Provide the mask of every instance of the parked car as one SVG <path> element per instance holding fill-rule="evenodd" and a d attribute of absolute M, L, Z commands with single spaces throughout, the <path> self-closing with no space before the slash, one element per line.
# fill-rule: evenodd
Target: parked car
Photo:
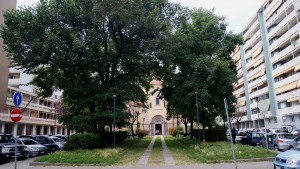
<path fill-rule="evenodd" d="M 245 135 L 241 140 L 241 143 L 244 144 L 248 144 L 253 146 L 260 145 L 260 141 L 264 138 L 264 134 L 263 133 L 255 132 L 250 132 L 246 133 L 246 137 Z"/>
<path fill-rule="evenodd" d="M 29 151 L 26 151 L 24 146 L 19 144 L 15 145 L 15 137 L 14 137 L 10 134 L 0 134 L 0 162 L 3 162 L 8 160 L 11 158 L 15 157 L 15 146 L 17 146 L 17 158 L 26 159 L 28 152 Z"/>
<path fill-rule="evenodd" d="M 294 140 L 294 135 L 289 133 L 277 133 L 273 134 L 267 135 L 267 138 L 271 138 L 271 140 L 268 139 L 268 148 L 272 148 L 279 151 L 280 150 L 284 151 L 289 149 L 290 145 Z M 260 145 L 263 147 L 267 147 L 266 144 L 266 137 L 265 137 L 260 141 Z"/>
<path fill-rule="evenodd" d="M 48 154 L 48 148 L 45 146 L 41 144 L 40 144 L 34 140 L 33 139 L 25 138 L 19 138 L 18 141 L 19 144 L 21 144 L 26 147 L 25 149 L 29 152 L 28 156 L 30 157 L 34 157 L 35 156 Z"/>
<path fill-rule="evenodd" d="M 241 142 L 241 140 L 245 135 L 246 137 L 246 132 L 242 130 L 239 130 L 237 133 L 235 141 L 237 142 Z M 227 140 L 230 141 L 231 141 L 230 133 L 228 131 L 226 135 L 227 135 Z"/>
<path fill-rule="evenodd" d="M 289 133 L 292 133 L 290 134 L 296 135 L 300 135 L 300 129 L 295 129 Z"/>
<path fill-rule="evenodd" d="M 271 128 L 269 129 L 270 133 L 283 133 L 284 132 L 283 129 L 279 128 Z"/>
<path fill-rule="evenodd" d="M 19 136 L 19 138 L 29 138 L 34 140 L 38 142 L 38 143 L 43 145 L 47 147 L 48 148 L 48 152 L 50 153 L 61 149 L 57 146 L 59 145 L 56 145 L 54 141 L 50 139 L 46 136 L 38 135 L 21 135 L 23 136 Z"/>
<path fill-rule="evenodd" d="M 296 136 L 298 137 L 295 137 L 293 141 L 290 143 L 289 148 L 289 149 L 293 149 L 299 146 L 300 144 L 300 136 Z"/>
<path fill-rule="evenodd" d="M 66 141 L 64 141 L 64 140 L 54 136 L 50 136 L 49 138 L 51 139 L 59 146 L 60 150 L 64 150 L 64 147 L 66 143 Z"/>
<path fill-rule="evenodd" d="M 69 135 L 54 135 L 54 136 L 59 138 L 65 141 L 67 140 L 68 136 Z"/>
<path fill-rule="evenodd" d="M 277 155 L 273 163 L 274 167 L 274 169 L 280 168 L 281 169 L 299 169 L 300 167 L 300 148 L 299 146 L 295 149 L 286 151 L 286 152 L 281 153 Z"/>
<path fill-rule="evenodd" d="M 282 125 L 281 128 L 282 130 L 288 132 L 288 133 L 293 132 L 291 131 L 298 129 L 293 125 Z"/>

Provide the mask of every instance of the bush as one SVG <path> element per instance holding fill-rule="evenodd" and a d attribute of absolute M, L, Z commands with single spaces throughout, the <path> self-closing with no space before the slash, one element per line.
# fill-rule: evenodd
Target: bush
<path fill-rule="evenodd" d="M 183 135 L 184 135 L 184 131 L 182 126 L 179 126 L 178 129 L 178 134 Z"/>
<path fill-rule="evenodd" d="M 148 131 L 143 129 L 138 129 L 137 128 L 136 133 L 138 136 L 138 138 L 143 138 L 143 137 L 148 135 Z"/>
<path fill-rule="evenodd" d="M 78 134 L 72 135 L 68 137 L 65 146 L 65 150 L 69 150 L 80 149 L 92 149 L 104 147 L 105 145 L 101 142 L 100 135 L 92 133 L 89 133 L 85 134 Z"/>
<path fill-rule="evenodd" d="M 172 127 L 168 129 L 169 134 L 174 137 L 176 137 L 177 133 L 177 128 L 176 127 Z"/>
<path fill-rule="evenodd" d="M 205 140 L 209 142 L 210 142 L 227 141 L 226 134 L 226 129 L 206 129 L 205 132 Z M 198 137 L 198 131 L 199 130 L 195 129 L 193 131 L 194 136 L 197 137 Z M 200 133 L 200 138 L 202 141 L 203 137 L 203 132 L 201 128 Z"/>

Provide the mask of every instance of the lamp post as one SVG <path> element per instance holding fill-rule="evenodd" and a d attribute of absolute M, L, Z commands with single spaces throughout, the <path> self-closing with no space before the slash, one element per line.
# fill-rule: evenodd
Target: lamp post
<path fill-rule="evenodd" d="M 113 146 L 115 149 L 115 103 L 116 95 L 113 95 Z"/>
<path fill-rule="evenodd" d="M 260 125 L 259 127 L 259 115 L 260 111 L 258 107 L 259 97 L 258 95 L 257 98 L 257 108 L 258 118 L 258 122 L 257 127 L 259 130 Z M 258 93 L 258 86 L 260 82 L 261 78 L 261 77 L 257 80 L 259 80 L 257 84 L 257 90 L 256 90 Z"/>
<path fill-rule="evenodd" d="M 200 147 L 200 134 L 199 123 L 199 119 L 198 104 L 198 92 L 195 92 L 196 98 L 196 107 L 197 119 L 197 123 L 198 137 L 198 144 Z"/>

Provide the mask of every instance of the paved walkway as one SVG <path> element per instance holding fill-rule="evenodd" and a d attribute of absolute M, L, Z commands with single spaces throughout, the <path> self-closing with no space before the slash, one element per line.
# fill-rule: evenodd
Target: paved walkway
<path fill-rule="evenodd" d="M 147 165 L 148 161 L 149 158 L 152 152 L 153 146 L 156 139 L 156 136 L 154 136 L 151 142 L 144 153 L 140 159 L 137 163 L 137 165 Z"/>
<path fill-rule="evenodd" d="M 166 144 L 163 136 L 161 136 L 161 140 L 163 149 L 163 155 L 165 163 L 165 165 L 175 165 L 175 161 L 172 156 Z"/>

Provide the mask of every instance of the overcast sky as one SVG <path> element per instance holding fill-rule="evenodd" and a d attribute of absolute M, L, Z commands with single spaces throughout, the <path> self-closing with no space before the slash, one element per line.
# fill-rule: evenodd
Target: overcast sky
<path fill-rule="evenodd" d="M 169 0 L 169 2 L 179 3 L 184 6 L 187 6 L 191 8 L 195 8 L 202 7 L 208 9 L 215 9 L 215 14 L 225 16 L 226 20 L 229 24 L 229 25 L 228 29 L 233 31 L 236 33 L 240 33 L 242 30 L 258 10 L 261 5 L 263 4 L 264 0 Z M 37 3 L 40 0 L 18 0 L 17 4 L 18 6 L 23 5 L 29 5 Z"/>

